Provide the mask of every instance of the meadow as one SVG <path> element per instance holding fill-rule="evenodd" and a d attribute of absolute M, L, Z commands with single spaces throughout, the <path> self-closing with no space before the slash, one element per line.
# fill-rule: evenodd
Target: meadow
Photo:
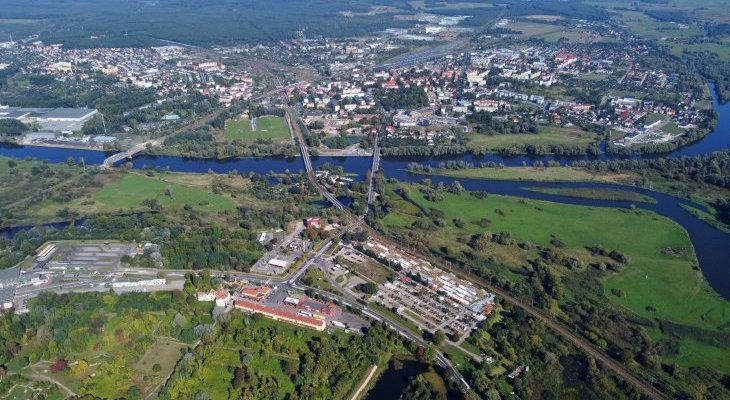
<path fill-rule="evenodd" d="M 179 208 L 186 205 L 201 211 L 216 212 L 234 209 L 237 203 L 225 195 L 211 193 L 211 176 L 188 174 L 184 175 L 174 174 L 167 174 L 150 177 L 136 172 L 116 173 L 98 178 L 102 184 L 100 188 L 92 187 L 83 188 L 83 194 L 69 201 L 59 201 L 53 198 L 44 200 L 28 208 L 27 213 L 37 219 L 55 219 L 63 209 L 69 209 L 81 216 L 96 214 L 145 211 L 159 206 L 165 208 Z"/>
<path fill-rule="evenodd" d="M 608 273 L 601 281 L 604 298 L 636 315 L 658 321 L 668 321 L 709 331 L 720 332 L 730 319 L 730 305 L 712 290 L 702 276 L 686 231 L 674 222 L 649 211 L 579 206 L 490 194 L 482 199 L 468 194 L 442 193 L 442 201 L 429 201 L 414 185 L 401 185 L 408 197 L 416 206 L 403 200 L 392 202 L 396 206 L 384 219 L 386 229 L 403 234 L 407 231 L 414 232 L 410 227 L 420 219 L 418 210 L 437 210 L 445 224 L 440 227 L 432 225 L 427 231 L 415 234 L 431 249 L 445 249 L 450 255 L 472 250 L 459 239 L 484 232 L 509 232 L 515 240 L 548 247 L 554 244 L 556 239 L 561 243 L 561 251 L 589 265 L 598 261 L 585 247 L 599 245 L 606 249 L 617 250 L 626 255 L 630 261 L 620 272 Z M 491 243 L 485 251 L 494 262 L 507 266 L 502 269 L 493 267 L 511 280 L 524 279 L 514 271 L 538 254 L 536 250 L 524 250 L 517 246 L 505 246 Z M 722 371 L 730 371 L 730 363 L 719 359 L 716 353 L 729 355 L 727 350 L 705 345 L 693 346 L 684 339 L 679 353 L 676 357 L 678 362 L 692 363 L 701 359 L 716 360 L 711 365 Z M 577 271 L 553 265 L 557 274 L 569 278 L 579 274 L 592 274 L 591 269 Z M 654 335 L 663 336 L 657 327 L 651 330 Z M 489 221 L 487 229 L 478 223 L 484 220 Z M 613 294 L 617 290 L 624 294 L 620 297 Z M 465 222 L 461 224 L 452 223 L 457 219 Z"/>
<path fill-rule="evenodd" d="M 537 134 L 496 134 L 492 135 L 480 134 L 470 134 L 463 136 L 472 144 L 479 147 L 493 149 L 526 144 L 546 146 L 557 146 L 562 145 L 566 146 L 587 145 L 593 143 L 596 139 L 596 135 L 576 128 L 567 128 L 551 126 L 539 126 Z"/>
<path fill-rule="evenodd" d="M 288 128 L 283 118 L 275 116 L 264 116 L 256 118 L 256 129 L 253 129 L 251 120 L 247 119 L 230 120 L 226 122 L 224 138 L 229 141 L 233 141 L 238 140 L 246 142 L 254 142 L 258 140 L 268 140 L 281 141 L 289 139 L 291 136 Z"/>

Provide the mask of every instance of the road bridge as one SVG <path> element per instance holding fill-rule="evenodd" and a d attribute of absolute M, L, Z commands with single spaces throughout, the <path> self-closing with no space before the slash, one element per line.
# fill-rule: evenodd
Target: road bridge
<path fill-rule="evenodd" d="M 379 169 L 380 156 L 379 137 L 378 133 L 376 133 L 373 152 L 373 157 L 370 177 L 369 181 L 368 198 L 367 205 L 368 203 L 368 213 L 374 202 L 374 188 L 375 178 L 376 174 Z"/>
<path fill-rule="evenodd" d="M 161 143 L 161 139 L 154 139 L 145 142 L 137 144 L 133 146 L 129 149 L 123 152 L 117 153 L 105 159 L 102 165 L 102 168 L 111 168 L 119 162 L 126 160 L 130 160 L 140 153 L 146 150 L 148 146 L 155 146 Z"/>

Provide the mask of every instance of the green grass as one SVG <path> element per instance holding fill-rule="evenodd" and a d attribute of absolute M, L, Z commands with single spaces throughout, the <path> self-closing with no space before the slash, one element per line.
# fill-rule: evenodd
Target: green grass
<path fill-rule="evenodd" d="M 401 315 L 391 311 L 391 309 L 373 302 L 369 303 L 367 307 L 376 311 L 380 314 L 386 315 L 396 322 L 400 327 L 404 328 L 414 335 L 418 337 L 422 336 L 421 330 L 417 327 L 415 323 Z"/>
<path fill-rule="evenodd" d="M 497 134 L 493 135 L 479 134 L 474 134 L 464 135 L 468 142 L 476 146 L 491 149 L 527 144 L 548 146 L 553 145 L 586 145 L 594 142 L 596 138 L 594 134 L 575 128 L 566 128 L 554 126 L 540 126 L 537 134 Z"/>
<path fill-rule="evenodd" d="M 526 187 L 525 190 L 541 193 L 572 197 L 605 200 L 656 203 L 658 202 L 651 197 L 638 193 L 626 190 L 616 189 L 590 188 L 553 188 L 531 187 Z"/>
<path fill-rule="evenodd" d="M 506 167 L 502 168 L 473 168 L 457 170 L 443 169 L 435 169 L 429 175 L 447 176 L 449 177 L 470 179 L 503 180 L 546 181 L 581 182 L 599 182 L 616 183 L 633 182 L 634 176 L 627 174 L 614 174 L 610 175 L 598 174 L 592 172 L 584 169 L 568 167 L 549 167 L 545 168 L 527 167 Z"/>
<path fill-rule="evenodd" d="M 450 344 L 442 344 L 439 348 L 444 354 L 454 365 L 461 373 L 467 373 L 473 371 L 475 368 L 470 356 L 465 353 L 458 348 Z"/>
<path fill-rule="evenodd" d="M 265 116 L 256 118 L 257 124 L 257 130 L 252 130 L 251 121 L 247 119 L 235 120 L 230 120 L 226 122 L 226 126 L 224 134 L 224 138 L 229 141 L 240 140 L 240 141 L 251 142 L 261 139 L 270 139 L 276 141 L 285 140 L 291 138 L 289 130 L 285 123 L 283 118 L 275 116 Z"/>
<path fill-rule="evenodd" d="M 235 209 L 235 203 L 229 198 L 206 191 L 196 187 L 191 187 L 176 183 L 171 183 L 157 178 L 144 176 L 134 173 L 130 173 L 106 185 L 91 197 L 99 207 L 106 210 L 131 209 L 146 208 L 141 204 L 146 200 L 156 200 L 161 206 L 177 208 L 187 204 L 194 208 L 209 211 L 221 211 Z M 169 190 L 169 195 L 165 193 Z"/>
<path fill-rule="evenodd" d="M 580 206 L 494 195 L 481 199 L 468 195 L 443 194 L 444 200 L 430 203 L 414 186 L 403 186 L 409 190 L 411 199 L 425 209 L 435 208 L 443 212 L 445 222 L 460 218 L 467 222 L 462 229 L 448 223 L 437 231 L 428 233 L 429 247 L 454 246 L 457 238 L 483 232 L 509 232 L 519 241 L 527 241 L 548 247 L 552 238 L 557 236 L 565 245 L 565 251 L 578 257 L 589 256 L 584 247 L 598 244 L 607 249 L 620 251 L 629 257 L 630 263 L 619 273 L 612 273 L 604 282 L 604 293 L 611 301 L 640 316 L 665 320 L 710 330 L 720 330 L 730 319 L 730 305 L 711 289 L 696 266 L 697 262 L 686 231 L 676 223 L 649 211 Z M 391 229 L 407 228 L 417 218 L 399 210 L 389 212 L 383 223 Z M 491 225 L 485 229 L 472 222 L 484 218 L 491 220 Z M 514 246 L 494 246 L 490 252 L 505 252 Z M 620 298 L 610 294 L 613 288 L 621 289 L 626 295 Z M 676 249 L 678 254 L 665 254 L 662 250 L 668 248 Z M 710 351 L 693 357 L 715 357 Z M 722 350 L 706 346 L 713 351 L 728 354 Z M 647 311 L 648 306 L 654 307 L 656 311 Z M 507 260 L 514 255 L 506 254 Z"/>
<path fill-rule="evenodd" d="M 379 284 L 384 284 L 390 276 L 394 273 L 382 265 L 372 260 L 367 259 L 362 263 L 352 263 L 346 260 L 345 263 L 348 267 L 367 278 Z"/>

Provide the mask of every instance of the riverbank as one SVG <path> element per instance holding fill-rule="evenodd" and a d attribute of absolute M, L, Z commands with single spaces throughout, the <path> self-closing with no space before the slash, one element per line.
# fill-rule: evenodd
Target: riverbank
<path fill-rule="evenodd" d="M 719 199 L 730 198 L 730 191 L 702 182 L 687 180 L 680 180 L 675 177 L 667 177 L 658 172 L 651 169 L 642 170 L 641 173 L 631 171 L 611 172 L 598 172 L 584 168 L 563 166 L 543 167 L 485 167 L 481 168 L 471 167 L 459 169 L 437 168 L 409 165 L 408 173 L 429 176 L 438 176 L 459 179 L 498 180 L 507 180 L 531 182 L 595 183 L 625 186 L 632 189 L 640 188 L 646 190 L 663 193 L 688 200 L 701 205 L 703 209 L 703 219 L 721 229 L 730 232 L 730 227 L 718 219 L 718 211 L 712 206 Z M 597 197 L 587 197 L 603 200 L 632 201 L 643 201 L 639 199 L 633 199 L 599 196 Z"/>
<path fill-rule="evenodd" d="M 640 202 L 656 204 L 656 200 L 649 196 L 626 190 L 617 189 L 595 188 L 550 188 L 526 187 L 523 189 L 530 191 L 561 196 L 601 200 L 619 201 L 636 202 Z"/>
<path fill-rule="evenodd" d="M 571 167 L 496 167 L 474 168 L 455 169 L 437 168 L 420 170 L 416 169 L 409 169 L 410 173 L 425 175 L 442 176 L 454 178 L 490 180 L 544 181 L 549 182 L 594 182 L 614 184 L 632 184 L 640 177 L 635 174 L 626 173 L 620 174 L 603 174 L 590 171 L 583 168 Z"/>
<path fill-rule="evenodd" d="M 729 366 L 722 360 L 728 353 L 712 342 L 713 335 L 724 335 L 722 327 L 730 313 L 730 304 L 711 288 L 698 267 L 694 247 L 686 231 L 675 222 L 649 211 L 581 206 L 492 194 L 485 196 L 442 192 L 436 197 L 422 191 L 420 185 L 394 184 L 407 191 L 410 202 L 399 198 L 390 185 L 385 195 L 390 206 L 383 223 L 390 234 L 408 238 L 413 247 L 426 246 L 434 255 L 447 258 L 503 280 L 527 293 L 539 293 L 543 291 L 555 300 L 555 306 L 571 299 L 592 299 L 625 308 L 630 314 L 641 318 L 652 338 L 680 340 L 681 345 L 677 353 L 669 358 L 683 366 L 711 365 L 721 371 L 728 371 Z M 663 329 L 670 322 L 690 333 L 674 337 Z M 550 277 L 536 283 L 527 277 L 533 274 L 544 275 L 549 269 Z M 535 259 L 550 268 L 532 266 Z M 550 286 L 553 281 L 564 282 L 556 287 Z M 425 217 L 421 210 L 431 210 Z"/>

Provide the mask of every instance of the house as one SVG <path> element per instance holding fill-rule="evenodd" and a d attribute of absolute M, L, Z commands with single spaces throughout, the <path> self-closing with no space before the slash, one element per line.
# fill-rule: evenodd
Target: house
<path fill-rule="evenodd" d="M 208 292 L 197 292 L 196 297 L 197 297 L 197 301 L 213 301 L 215 300 L 215 296 L 214 292 L 210 291 Z"/>
<path fill-rule="evenodd" d="M 476 112 L 480 112 L 484 111 L 489 112 L 494 112 L 498 110 L 500 105 L 499 101 L 493 100 L 478 100 L 474 102 L 474 108 Z"/>
<path fill-rule="evenodd" d="M 262 287 L 250 288 L 243 289 L 241 292 L 242 295 L 249 298 L 257 300 L 264 298 L 270 294 L 271 290 L 269 287 L 263 286 Z"/>
<path fill-rule="evenodd" d="M 229 301 L 230 301 L 231 297 L 230 293 L 226 290 L 219 290 L 214 293 L 215 298 L 216 306 L 221 307 L 225 307 Z"/>
<path fill-rule="evenodd" d="M 268 261 L 268 264 L 275 267 L 282 268 L 286 268 L 289 266 L 289 262 L 282 260 L 274 258 L 272 258 L 272 259 Z"/>
<path fill-rule="evenodd" d="M 320 229 L 321 227 L 321 218 L 319 217 L 309 217 L 305 219 L 305 225 L 308 227 L 312 227 L 316 229 Z"/>

